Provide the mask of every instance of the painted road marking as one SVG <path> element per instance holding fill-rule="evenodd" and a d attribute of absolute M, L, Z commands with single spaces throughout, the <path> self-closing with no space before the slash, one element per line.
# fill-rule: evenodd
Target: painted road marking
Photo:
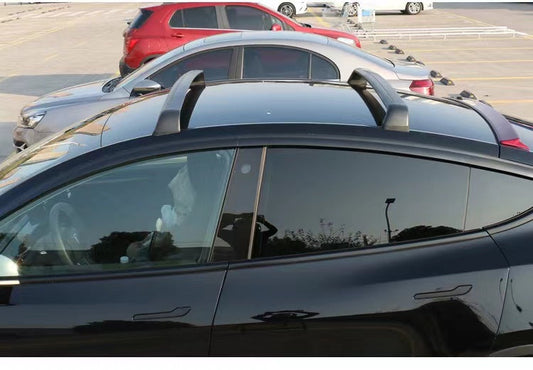
<path fill-rule="evenodd" d="M 491 104 L 504 104 L 523 103 L 533 103 L 533 99 L 509 99 L 505 100 L 489 100 L 487 101 Z"/>
<path fill-rule="evenodd" d="M 49 56 L 44 59 L 43 58 L 43 62 L 45 62 L 58 56 L 59 54 L 57 53 L 55 54 L 53 54 Z"/>
<path fill-rule="evenodd" d="M 470 51 L 475 50 L 473 51 L 492 50 L 499 50 L 497 51 L 504 50 L 533 50 L 533 47 L 489 47 L 485 48 L 481 47 L 473 47 L 471 48 L 452 48 L 430 49 L 409 49 L 410 52 L 430 52 L 447 51 L 445 52 L 452 51 Z"/>
<path fill-rule="evenodd" d="M 45 35 L 59 31 L 69 27 L 72 26 L 72 22 L 70 22 L 64 26 L 53 28 L 49 30 L 38 32 L 28 36 L 20 38 L 10 43 L 0 46 L 0 50 L 4 49 L 10 46 L 14 46 L 17 45 L 36 39 Z"/>
<path fill-rule="evenodd" d="M 430 64 L 467 64 L 488 63 L 520 63 L 533 62 L 533 59 L 516 59 L 514 60 L 488 60 L 466 61 L 426 61 L 423 63 Z"/>
<path fill-rule="evenodd" d="M 8 75 L 2 78 L 0 78 L 0 83 L 16 75 L 17 74 L 8 74 Z"/>
<path fill-rule="evenodd" d="M 501 77 L 469 77 L 457 78 L 453 78 L 454 81 L 480 81 L 501 80 L 533 80 L 533 76 L 503 76 Z"/>

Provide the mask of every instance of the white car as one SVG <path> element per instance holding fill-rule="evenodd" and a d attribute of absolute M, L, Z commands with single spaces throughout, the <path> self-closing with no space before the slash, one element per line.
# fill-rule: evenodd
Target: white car
<path fill-rule="evenodd" d="M 250 2 L 257 3 L 263 6 L 267 7 L 271 9 L 279 12 L 288 17 L 293 17 L 296 15 L 306 14 L 307 10 L 307 0 L 254 0 L 248 1 L 244 0 L 212 0 L 209 2 L 226 2 L 230 1 L 239 2 Z M 188 0 L 183 1 L 188 2 Z M 207 1 L 209 0 L 202 0 Z"/>
<path fill-rule="evenodd" d="M 289 17 L 293 17 L 295 15 L 305 14 L 307 11 L 307 0 L 258 0 L 257 3 L 275 10 Z"/>
<path fill-rule="evenodd" d="M 346 12 L 348 16 L 353 16 L 357 14 L 357 5 L 362 9 L 371 9 L 377 11 L 400 11 L 406 14 L 414 15 L 419 13 L 424 10 L 428 10 L 433 9 L 433 1 L 420 1 L 416 2 L 403 0 L 360 0 L 356 2 L 348 2 L 344 0 L 330 0 L 322 2 L 310 1 L 306 5 L 310 6 L 318 4 L 323 4 L 333 8 L 342 10 Z"/>

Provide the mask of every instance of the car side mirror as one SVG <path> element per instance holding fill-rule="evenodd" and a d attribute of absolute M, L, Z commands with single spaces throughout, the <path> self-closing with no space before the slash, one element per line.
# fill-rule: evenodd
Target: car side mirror
<path fill-rule="evenodd" d="M 282 28 L 280 24 L 276 23 L 274 23 L 271 27 L 270 31 L 282 31 Z"/>
<path fill-rule="evenodd" d="M 140 81 L 133 87 L 131 94 L 133 96 L 138 96 L 161 90 L 162 86 L 158 83 L 154 81 L 147 79 Z"/>

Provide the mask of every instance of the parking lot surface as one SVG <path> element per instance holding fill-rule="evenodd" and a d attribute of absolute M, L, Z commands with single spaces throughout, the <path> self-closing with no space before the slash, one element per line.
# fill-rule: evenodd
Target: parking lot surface
<path fill-rule="evenodd" d="M 331 27 L 358 34 L 365 50 L 399 63 L 411 56 L 454 83 L 448 87 L 435 78 L 437 96 L 456 96 L 465 90 L 486 101 L 502 112 L 533 121 L 533 73 L 530 67 L 533 60 L 533 24 L 530 20 L 533 13 L 533 4 L 450 4 L 436 4 L 436 9 L 413 17 L 391 12 L 376 14 L 375 22 L 358 25 L 358 17 L 346 18 L 326 8 L 310 8 L 310 12 L 296 19 L 319 27 Z M 139 8 L 151 3 L 53 3 L 49 4 L 29 4 L 0 6 L 0 55 L 2 62 L 0 73 L 0 161 L 12 153 L 11 134 L 21 107 L 39 96 L 61 88 L 118 75 L 118 62 L 122 54 L 122 31 Z M 402 55 L 389 48 L 391 44 L 402 50 Z"/>

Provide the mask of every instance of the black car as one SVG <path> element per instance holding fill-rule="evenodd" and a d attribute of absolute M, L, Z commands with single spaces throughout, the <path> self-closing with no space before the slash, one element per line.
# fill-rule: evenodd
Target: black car
<path fill-rule="evenodd" d="M 4 355 L 258 356 L 317 355 L 325 356 L 476 355 L 533 355 L 533 294 L 529 285 L 533 277 L 532 153 L 533 129 L 530 123 L 504 116 L 482 102 L 441 99 L 393 90 L 382 78 L 366 70 L 355 70 L 348 83 L 305 81 L 254 81 L 205 84 L 200 70 L 183 74 L 169 93 L 159 93 L 102 113 L 44 143 L 16 155 L 0 167 L 0 353 Z"/>

